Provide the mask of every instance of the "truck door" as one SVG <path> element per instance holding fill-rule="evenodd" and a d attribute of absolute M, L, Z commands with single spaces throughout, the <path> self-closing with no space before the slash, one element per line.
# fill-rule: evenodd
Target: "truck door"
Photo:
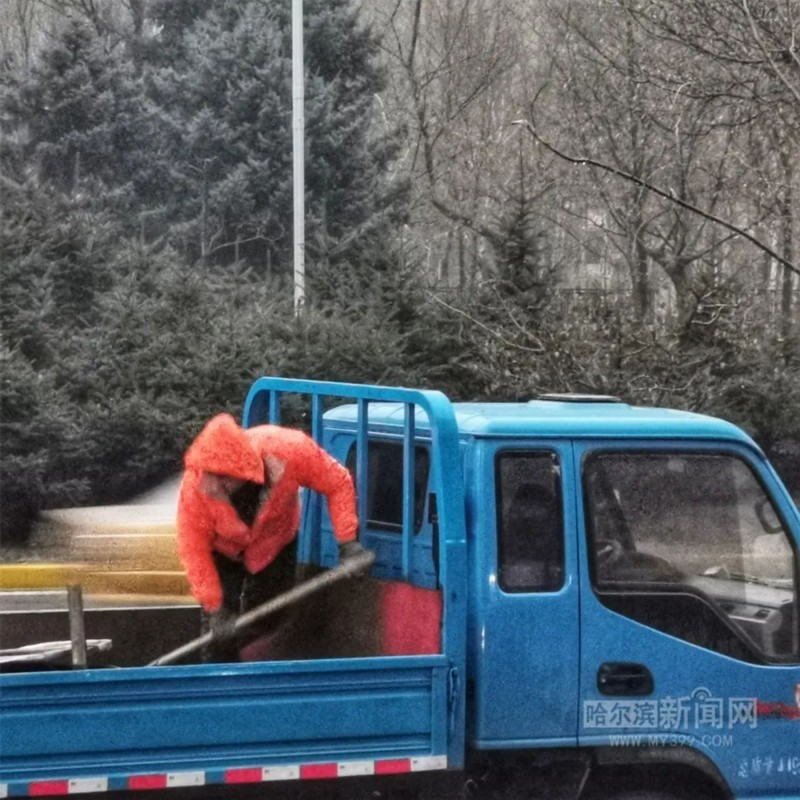
<path fill-rule="evenodd" d="M 474 678 L 471 730 L 473 742 L 482 748 L 575 745 L 577 723 L 576 684 L 578 672 L 578 585 L 574 577 L 576 564 L 574 495 L 572 489 L 572 451 L 569 443 L 547 441 L 519 444 L 486 441 L 481 444 L 475 472 L 467 478 L 474 503 L 469 522 L 475 533 L 472 540 L 476 605 L 471 632 L 471 673 Z"/>
<path fill-rule="evenodd" d="M 579 515 L 581 560 L 581 687 L 580 738 L 582 744 L 663 747 L 674 760 L 682 752 L 700 752 L 714 763 L 738 796 L 797 796 L 800 785 L 800 638 L 798 630 L 798 511 L 759 454 L 739 445 L 708 445 L 695 442 L 629 443 L 575 444 L 575 469 L 580 475 Z"/>

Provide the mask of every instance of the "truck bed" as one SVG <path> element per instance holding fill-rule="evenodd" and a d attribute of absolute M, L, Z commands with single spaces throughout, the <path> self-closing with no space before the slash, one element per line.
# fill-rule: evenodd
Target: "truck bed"
<path fill-rule="evenodd" d="M 125 644 L 127 624 L 120 617 L 109 667 L 81 670 L 0 674 L 0 797 L 164 788 L 212 784 L 372 775 L 459 768 L 464 765 L 466 626 L 466 541 L 458 432 L 451 404 L 438 392 L 260 377 L 253 385 L 245 405 L 244 424 L 280 423 L 280 398 L 285 394 L 310 396 L 312 437 L 324 441 L 323 402 L 335 397 L 355 401 L 360 413 L 345 437 L 358 446 L 356 467 L 361 539 L 368 535 L 367 478 L 368 406 L 374 402 L 402 403 L 406 415 L 398 439 L 405 454 L 412 454 L 416 416 L 427 419 L 430 456 L 429 525 L 436 530 L 435 586 L 419 585 L 412 567 L 414 459 L 404 456 L 398 574 L 351 578 L 316 594 L 312 603 L 303 606 L 289 630 L 299 633 L 275 638 L 267 627 L 235 663 L 145 666 L 144 651 L 158 642 L 159 655 L 169 649 L 163 637 L 173 635 L 173 625 L 140 617 L 136 627 L 150 632 Z M 298 539 L 298 560 L 326 570 L 337 550 L 320 501 L 311 494 Z M 99 636 L 88 611 L 86 635 Z M 158 614 L 186 614 L 187 608 L 159 609 Z M 192 608 L 181 624 L 194 627 Z"/>
<path fill-rule="evenodd" d="M 97 667 L 78 671 L 23 664 L 24 672 L 2 675 L 0 694 L 0 797 L 71 791 L 92 791 L 374 774 L 446 767 L 449 677 L 448 659 L 439 653 L 384 657 L 377 618 L 387 583 L 363 577 L 331 585 L 299 604 L 285 624 L 261 636 L 257 628 L 240 650 L 243 663 L 145 666 L 149 660 L 199 634 L 199 608 L 179 605 L 130 608 L 91 608 L 85 613 L 87 634 L 113 636 L 113 646 Z M 5 637 L 69 638 L 64 611 L 5 615 Z M 424 626 L 422 620 L 404 619 L 403 628 Z"/>
<path fill-rule="evenodd" d="M 0 734 L 0 795 L 35 794 L 36 784 L 65 782 L 97 789 L 123 789 L 366 774 L 447 767 L 448 663 L 443 655 L 403 657 L 271 662 L 231 665 L 208 665 L 5 675 L 1 700 L 3 725 Z"/>

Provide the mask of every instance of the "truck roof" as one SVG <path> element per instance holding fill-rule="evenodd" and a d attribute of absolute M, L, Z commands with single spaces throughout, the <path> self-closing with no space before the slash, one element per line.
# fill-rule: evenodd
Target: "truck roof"
<path fill-rule="evenodd" d="M 531 436 L 570 438 L 682 438 L 731 441 L 759 449 L 749 436 L 733 424 L 720 419 L 696 413 L 653 407 L 633 406 L 612 398 L 593 398 L 584 396 L 567 396 L 563 399 L 554 398 L 511 403 L 489 402 L 455 402 L 453 406 L 459 431 L 464 436 L 492 437 Z M 371 402 L 369 406 L 369 426 L 388 429 L 403 428 L 404 403 Z M 357 405 L 347 403 L 325 413 L 326 422 L 356 423 Z M 429 428 L 427 414 L 417 407 L 414 424 L 418 430 L 425 431 Z"/>

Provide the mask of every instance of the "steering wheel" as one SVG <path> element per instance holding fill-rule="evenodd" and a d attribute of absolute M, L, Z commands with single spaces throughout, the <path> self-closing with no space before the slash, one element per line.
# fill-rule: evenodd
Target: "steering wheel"
<path fill-rule="evenodd" d="M 626 553 L 624 563 L 618 565 L 619 571 L 629 580 L 640 580 L 650 582 L 666 582 L 671 583 L 683 581 L 684 577 L 683 572 L 665 558 L 647 553 L 638 552 Z"/>

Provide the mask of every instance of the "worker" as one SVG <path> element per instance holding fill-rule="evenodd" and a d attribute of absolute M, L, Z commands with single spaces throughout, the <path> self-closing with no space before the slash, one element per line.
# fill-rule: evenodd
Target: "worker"
<path fill-rule="evenodd" d="M 304 486 L 326 496 L 334 534 L 339 544 L 340 560 L 363 552 L 356 539 L 358 527 L 354 486 L 349 471 L 302 431 L 275 425 L 259 425 L 245 430 L 228 414 L 219 414 L 208 422 L 186 452 L 177 508 L 177 546 L 193 595 L 205 612 L 204 619 L 213 636 L 206 660 L 236 660 L 233 626 L 236 616 L 289 589 L 295 583 L 295 541 L 300 519 L 299 489 Z"/>

